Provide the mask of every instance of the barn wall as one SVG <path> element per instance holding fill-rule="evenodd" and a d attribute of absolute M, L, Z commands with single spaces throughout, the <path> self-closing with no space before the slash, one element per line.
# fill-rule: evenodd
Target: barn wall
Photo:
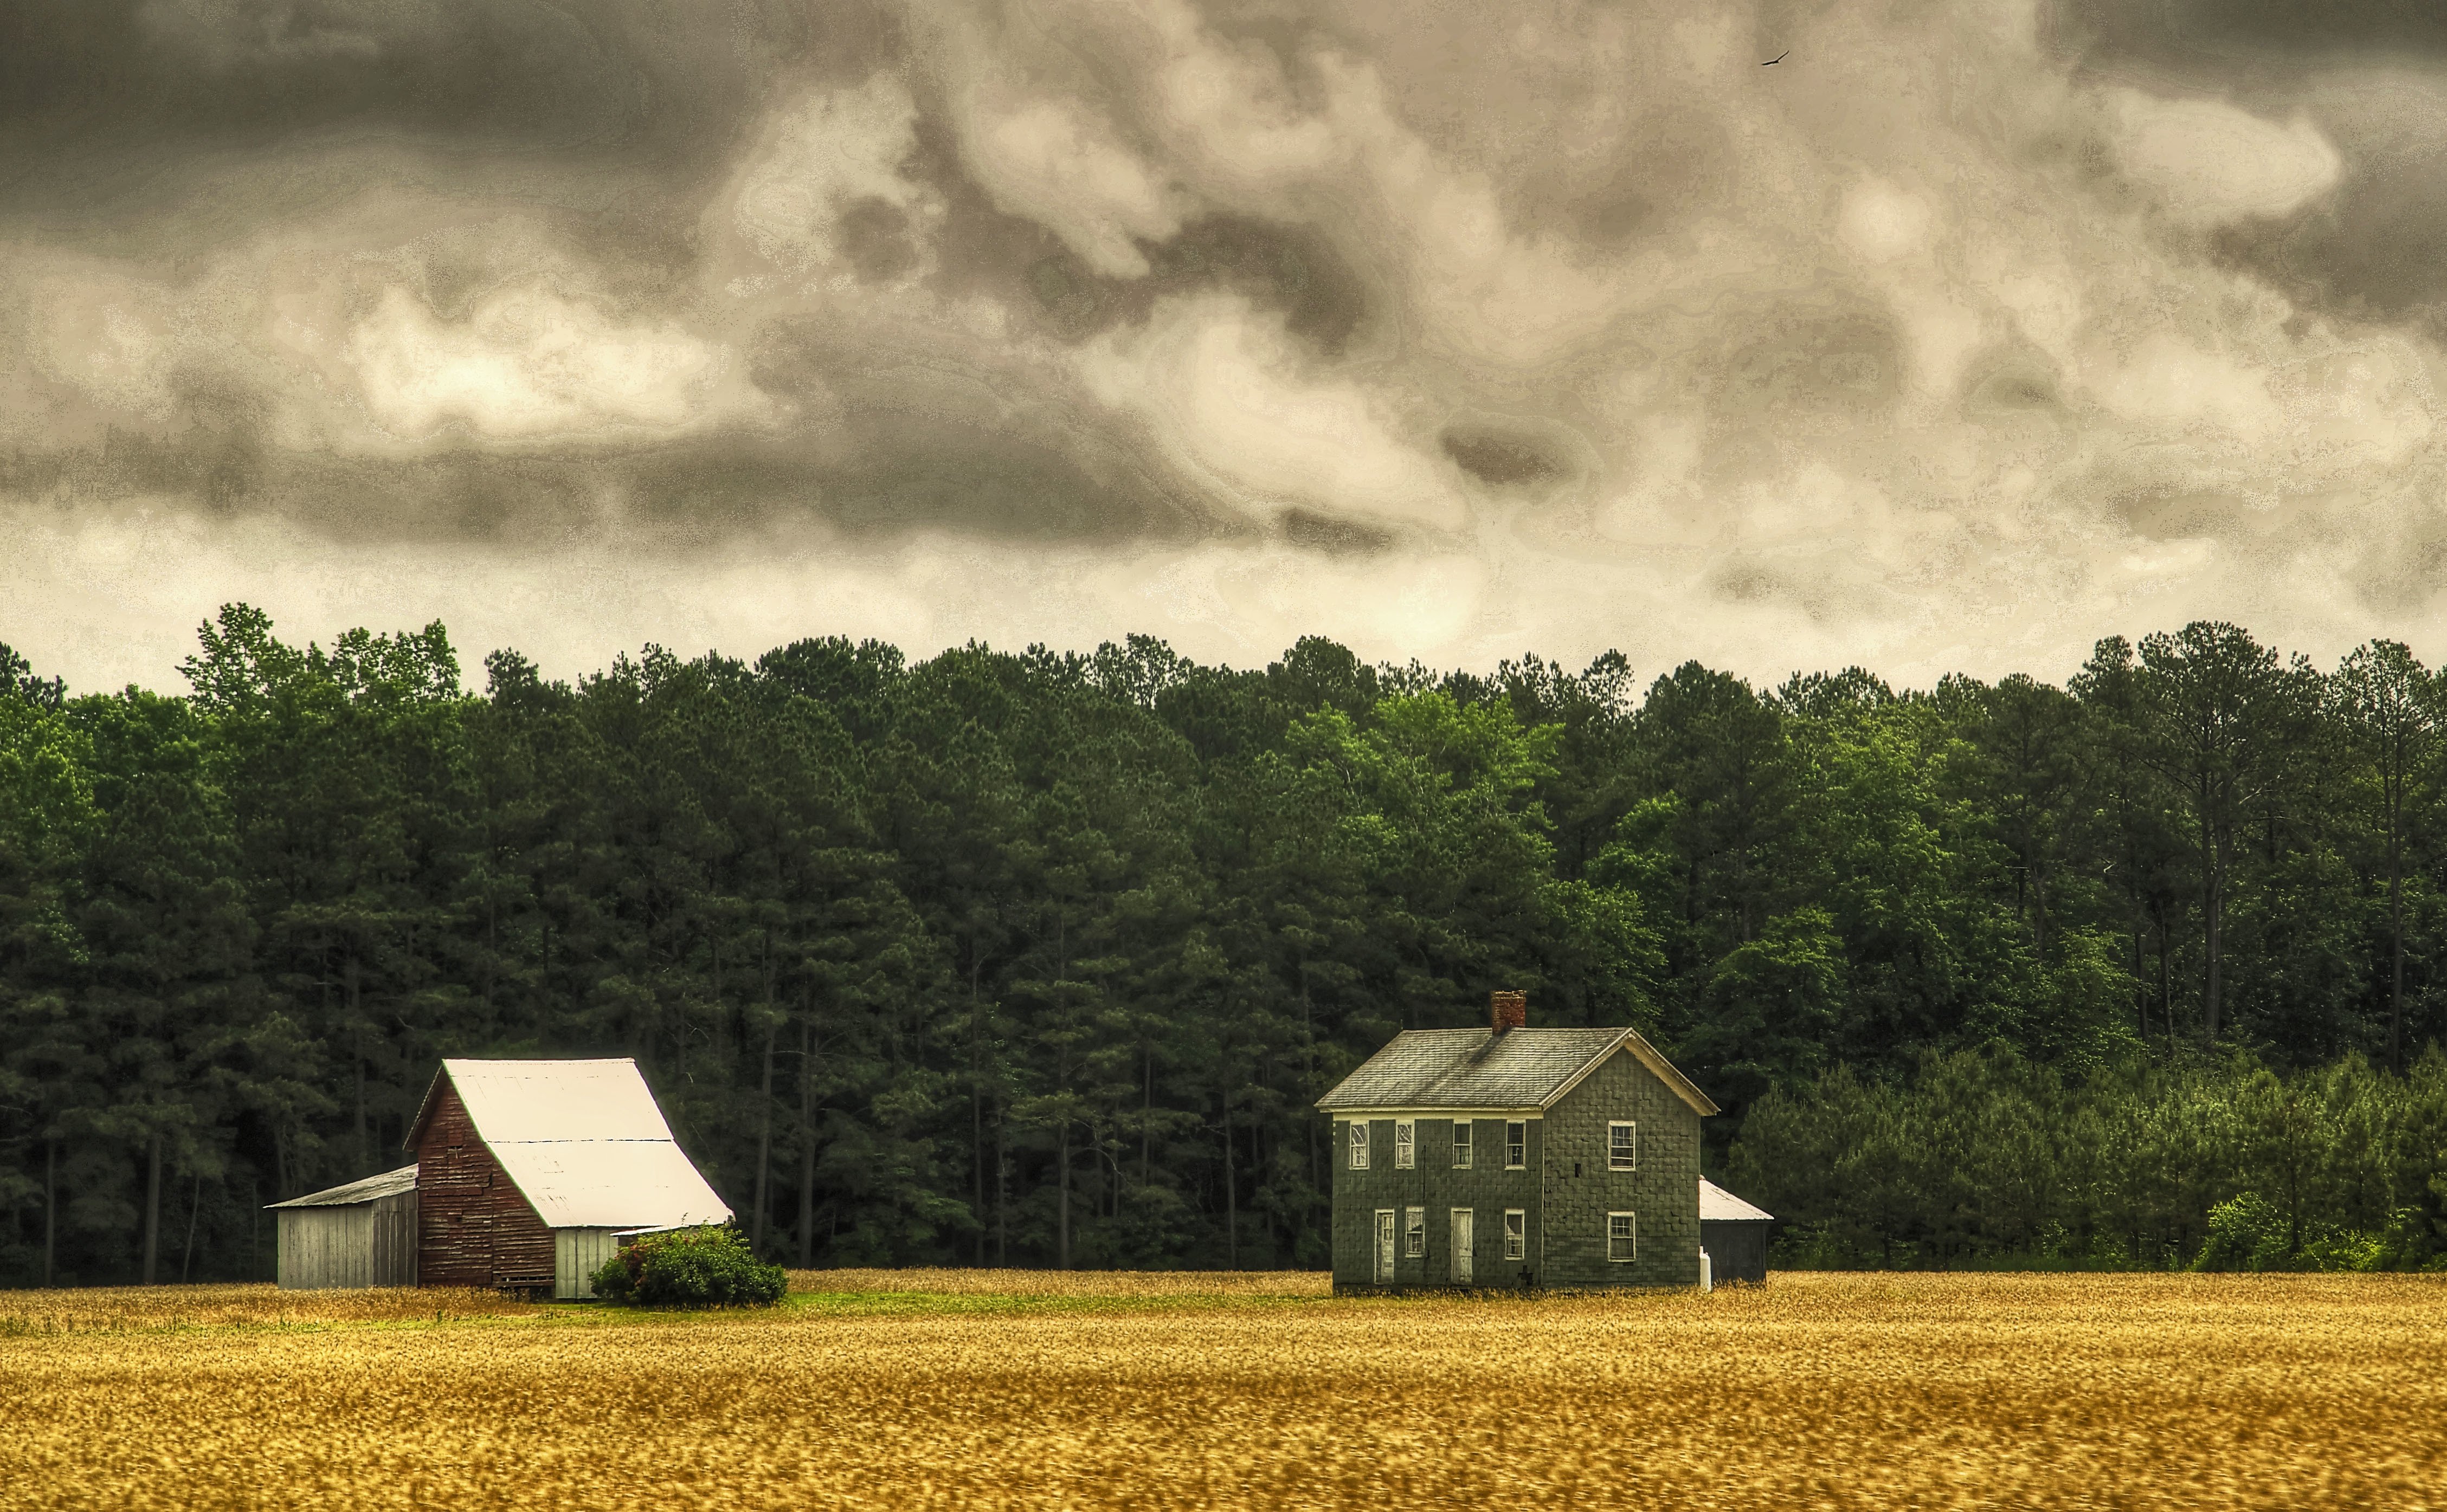
<path fill-rule="evenodd" d="M 417 1197 L 413 1189 L 376 1200 L 371 1205 L 370 1275 L 371 1285 L 408 1287 L 417 1285 Z"/>
<path fill-rule="evenodd" d="M 564 1299 L 587 1299 L 595 1295 L 591 1277 L 617 1251 L 613 1237 L 616 1231 L 608 1228 L 563 1228 L 555 1230 L 556 1268 L 555 1297 Z"/>
<path fill-rule="evenodd" d="M 1698 1284 L 1699 1238 L 1698 1205 L 1700 1122 L 1698 1114 L 1630 1051 L 1618 1050 L 1547 1111 L 1545 1179 L 1548 1224 L 1541 1285 L 1562 1289 Z M 1608 1169 L 1608 1125 L 1619 1119 L 1638 1124 L 1638 1168 L 1627 1173 Z M 1621 1210 L 1636 1215 L 1637 1258 L 1627 1263 L 1607 1259 L 1606 1216 Z"/>
<path fill-rule="evenodd" d="M 445 1082 L 418 1145 L 416 1277 L 421 1286 L 553 1287 L 557 1274 L 554 1237 L 481 1140 L 455 1090 Z"/>
<path fill-rule="evenodd" d="M 372 1220 L 370 1203 L 278 1210 L 277 1281 L 283 1289 L 363 1288 L 373 1284 L 370 1266 Z"/>

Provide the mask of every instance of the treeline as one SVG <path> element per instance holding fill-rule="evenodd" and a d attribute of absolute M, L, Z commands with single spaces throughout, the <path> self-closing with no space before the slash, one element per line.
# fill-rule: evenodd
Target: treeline
<path fill-rule="evenodd" d="M 1796 1088 L 1776 1088 L 1752 1108 L 1733 1155 L 1731 1179 L 1783 1219 L 1776 1248 L 1781 1262 L 1812 1269 L 2010 1263 L 2116 1269 L 2447 1270 L 2438 1217 L 2447 1193 L 2447 1057 L 2434 1046 L 2400 1079 L 2355 1056 L 2285 1077 L 2248 1056 L 2153 1065 L 2137 1057 L 2073 1078 L 1993 1042 L 1984 1051 L 1932 1052 L 1910 1077 L 1879 1084 L 1839 1067 Z"/>
<path fill-rule="evenodd" d="M 1810 1143 L 1808 1120 L 1866 1097 L 1898 1128 L 1932 1057 L 1972 1051 L 2089 1103 L 2164 1085 L 2235 1089 L 2239 1054 L 2289 1088 L 2354 1076 L 2389 1087 L 2442 1026 L 2437 969 L 2447 947 L 2438 688 L 2400 646 L 2374 642 L 2325 673 L 2221 624 L 2107 643 L 2063 690 L 2020 677 L 1898 693 L 1858 670 L 1762 690 L 1690 663 L 1641 688 L 1617 654 L 1576 673 L 1531 656 L 1486 674 L 1371 666 L 1318 639 L 1255 671 L 1197 665 L 1143 637 L 1087 655 L 962 648 L 916 664 L 877 642 L 801 641 L 749 663 L 653 649 L 568 685 L 501 651 L 472 695 L 443 627 L 292 647 L 257 611 L 233 605 L 180 667 L 192 693 L 72 693 L 0 648 L 0 1279 L 93 1281 L 267 1275 L 264 1202 L 387 1167 L 443 1054 L 633 1054 L 759 1250 L 796 1262 L 1313 1266 L 1325 1262 L 1326 1148 L 1312 1099 L 1400 1028 L 1477 1023 L 1489 987 L 1527 988 L 1534 1024 L 1639 1024 L 1729 1110 L 1710 1138 L 1757 1187 L 1821 1244 L 1892 1258 L 2031 1251 L 2110 1227 L 2063 1206 L 1960 1236 Z M 2132 1244 L 2198 1245 L 2210 1210 L 2264 1179 L 2232 1163 L 2207 1167 Z M 2407 1179 L 2386 1200 L 2436 1226 L 2442 1199 Z"/>

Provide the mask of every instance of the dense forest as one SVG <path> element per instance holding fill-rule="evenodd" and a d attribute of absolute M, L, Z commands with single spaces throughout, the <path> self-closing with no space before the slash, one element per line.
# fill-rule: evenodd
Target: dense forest
<path fill-rule="evenodd" d="M 1900 692 L 1857 669 L 1761 689 L 1691 663 L 1646 684 L 1614 653 L 1576 672 L 1532 656 L 1481 673 L 1372 665 L 1313 638 L 1260 671 L 1200 666 L 1144 637 L 1082 654 L 962 647 L 916 664 L 878 642 L 806 640 L 747 662 L 648 649 L 572 684 L 498 651 L 473 694 L 443 626 L 294 647 L 258 611 L 228 607 L 180 668 L 191 692 L 73 692 L 0 647 L 0 1281 L 80 1283 L 268 1276 L 267 1201 L 399 1164 L 405 1126 L 444 1054 L 634 1055 L 754 1244 L 792 1263 L 1319 1266 L 1328 1174 L 1315 1096 L 1399 1029 L 1480 1022 L 1489 988 L 1526 988 L 1533 1024 L 1637 1024 L 1721 1103 L 1708 1162 L 1785 1219 L 1784 1253 L 1811 1263 L 2421 1264 L 2440 1250 L 2447 1172 L 2447 691 L 2400 645 L 2374 641 L 2325 672 L 2220 623 L 2107 642 L 2063 689 L 2021 677 Z"/>

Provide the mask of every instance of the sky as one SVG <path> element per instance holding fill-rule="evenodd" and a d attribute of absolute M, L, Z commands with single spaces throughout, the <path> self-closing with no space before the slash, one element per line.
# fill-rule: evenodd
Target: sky
<path fill-rule="evenodd" d="M 646 643 L 746 656 L 806 635 L 1082 649 L 1141 632 L 1202 660 L 1261 666 L 1304 633 L 1335 636 L 1368 658 L 1481 669 L 1530 651 L 1575 666 L 1613 647 L 1645 677 L 1693 658 L 1759 680 L 1856 664 L 1918 687 L 1950 671 L 2065 677 L 2099 639 L 2224 618 L 2324 661 L 2375 635 L 2444 657 L 2447 331 L 2447 9 L 2426 0 L 1798 0 L 1465 4 L 1253 0 L 15 0 L 0 17 L 0 639 L 73 687 L 162 687 L 218 604 L 255 602 L 294 641 L 445 621 L 467 666 L 505 645 L 569 677 Z"/>

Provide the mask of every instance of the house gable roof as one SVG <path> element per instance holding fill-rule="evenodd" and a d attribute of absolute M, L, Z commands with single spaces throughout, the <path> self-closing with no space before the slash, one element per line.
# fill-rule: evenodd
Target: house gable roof
<path fill-rule="evenodd" d="M 478 1136 L 548 1227 L 670 1227 L 727 1221 L 732 1214 L 678 1146 L 633 1059 L 564 1061 L 446 1059 L 408 1133 L 410 1148 L 418 1144 L 446 1087 L 455 1092 Z"/>
<path fill-rule="evenodd" d="M 1630 1053 L 1702 1117 L 1717 1113 L 1717 1107 L 1637 1032 L 1627 1029 L 1513 1029 L 1500 1035 L 1486 1028 L 1403 1031 L 1317 1102 L 1325 1111 L 1405 1109 L 1529 1110 L 1549 1107 L 1617 1050 Z"/>

